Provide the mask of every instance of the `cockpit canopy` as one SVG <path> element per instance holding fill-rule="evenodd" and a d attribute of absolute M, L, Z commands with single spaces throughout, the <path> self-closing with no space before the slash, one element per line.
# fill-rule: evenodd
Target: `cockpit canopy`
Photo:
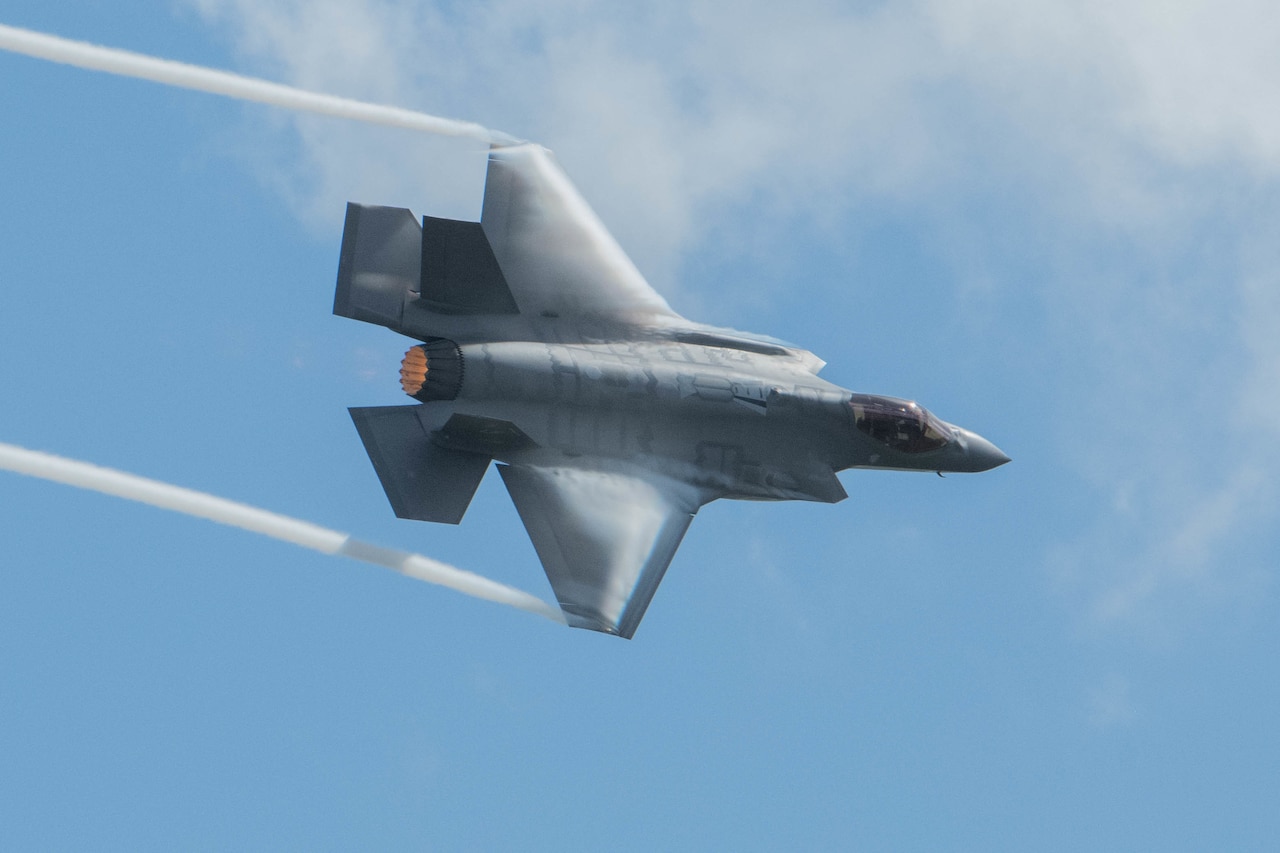
<path fill-rule="evenodd" d="M 870 437 L 904 453 L 922 453 L 943 447 L 952 440 L 951 429 L 915 402 L 893 398 L 853 393 L 848 403 L 853 415 L 855 428 Z"/>

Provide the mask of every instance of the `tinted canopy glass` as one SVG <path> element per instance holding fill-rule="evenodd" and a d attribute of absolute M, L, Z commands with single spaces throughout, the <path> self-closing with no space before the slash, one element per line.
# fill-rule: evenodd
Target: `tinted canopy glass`
<path fill-rule="evenodd" d="M 901 452 L 910 453 L 920 453 L 943 447 L 951 440 L 949 430 L 931 414 L 914 402 L 885 397 L 855 394 L 848 402 L 853 414 L 855 427 L 861 432 Z"/>

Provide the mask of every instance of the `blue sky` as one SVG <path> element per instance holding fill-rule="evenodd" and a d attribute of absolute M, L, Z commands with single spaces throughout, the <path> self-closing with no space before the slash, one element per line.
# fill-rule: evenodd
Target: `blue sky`
<path fill-rule="evenodd" d="M 248 2 L 12 3 L 2 22 L 482 123 L 546 143 L 651 281 L 687 317 L 794 340 L 827 360 L 826 378 L 861 391 L 907 396 L 997 442 L 1015 463 L 981 476 L 846 473 L 849 500 L 837 506 L 716 502 L 700 512 L 633 642 L 576 631 L 386 572 L 99 495 L 0 473 L 5 526 L 0 621 L 0 845 L 17 849 L 458 848 L 1263 849 L 1276 835 L 1277 541 L 1280 410 L 1280 135 L 1278 26 L 1267 4 L 1086 2 L 1055 10 L 999 1 L 768 5 L 658 2 L 642 15 L 583 0 L 462 4 Z M 489 475 L 459 528 L 394 519 L 344 408 L 402 403 L 396 373 L 406 340 L 329 314 L 345 200 L 408 206 L 420 215 L 478 216 L 485 154 L 478 144 L 344 124 L 0 54 L 0 243 L 5 301 L 0 314 L 0 439 L 212 492 L 437 558 L 550 597 L 532 548 L 497 477 Z"/>

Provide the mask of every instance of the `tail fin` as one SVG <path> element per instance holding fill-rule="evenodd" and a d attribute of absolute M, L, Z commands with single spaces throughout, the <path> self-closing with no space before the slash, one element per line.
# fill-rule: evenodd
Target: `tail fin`
<path fill-rule="evenodd" d="M 492 458 L 486 455 L 443 447 L 431 440 L 419 417 L 420 406 L 392 406 L 388 407 L 353 408 L 349 411 L 395 513 L 400 518 L 456 524 L 460 522 Z"/>
<path fill-rule="evenodd" d="M 421 226 L 409 209 L 348 204 L 347 208 L 333 313 L 401 331 L 405 305 L 419 301 L 424 309 L 450 314 L 511 314 L 519 312 L 480 223 L 424 217 Z"/>
<path fill-rule="evenodd" d="M 347 208 L 334 306 L 334 314 L 399 329 L 406 299 L 419 290 L 422 234 L 421 228 L 412 213 L 407 209 L 349 204 Z"/>

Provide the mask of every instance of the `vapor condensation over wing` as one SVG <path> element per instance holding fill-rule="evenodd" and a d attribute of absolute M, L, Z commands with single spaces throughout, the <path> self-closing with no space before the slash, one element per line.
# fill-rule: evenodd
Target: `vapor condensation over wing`
<path fill-rule="evenodd" d="M 342 118 L 443 135 L 468 137 L 491 143 L 509 144 L 519 140 L 505 133 L 470 122 L 440 117 L 395 107 L 375 104 L 308 91 L 231 73 L 62 38 L 0 24 L 0 49 L 60 63 L 251 101 Z"/>
<path fill-rule="evenodd" d="M 332 556 L 341 556 L 392 569 L 413 578 L 444 586 L 474 597 L 505 604 L 564 624 L 560 609 L 526 592 L 417 554 L 383 548 L 351 538 L 346 534 L 230 500 L 92 464 L 0 443 L 0 469 L 98 492 L 221 523 L 291 543 Z"/>

